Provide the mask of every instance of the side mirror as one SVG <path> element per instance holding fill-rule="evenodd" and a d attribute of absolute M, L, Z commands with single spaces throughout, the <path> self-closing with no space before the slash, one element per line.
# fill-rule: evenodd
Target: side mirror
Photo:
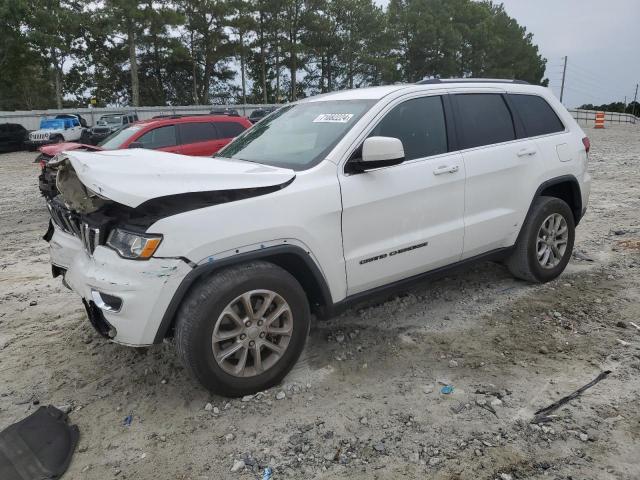
<path fill-rule="evenodd" d="M 403 145 L 400 139 L 392 137 L 374 136 L 366 139 L 362 146 L 362 158 L 348 163 L 354 172 L 363 172 L 368 170 L 401 164 L 405 159 L 405 155 Z"/>
<path fill-rule="evenodd" d="M 127 148 L 131 149 L 138 148 L 144 148 L 144 144 L 141 142 L 131 142 Z"/>

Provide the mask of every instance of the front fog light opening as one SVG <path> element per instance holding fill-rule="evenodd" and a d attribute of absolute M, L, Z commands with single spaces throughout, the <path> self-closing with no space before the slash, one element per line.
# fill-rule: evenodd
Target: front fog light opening
<path fill-rule="evenodd" d="M 104 311 L 112 313 L 117 313 L 122 309 L 123 300 L 117 296 L 111 295 L 95 290 L 91 290 L 92 298 L 97 307 Z"/>

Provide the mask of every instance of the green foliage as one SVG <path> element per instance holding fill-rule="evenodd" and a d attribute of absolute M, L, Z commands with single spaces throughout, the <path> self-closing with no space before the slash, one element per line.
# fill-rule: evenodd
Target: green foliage
<path fill-rule="evenodd" d="M 101 0 L 93 3 L 74 0 L 0 0 L 0 109 L 35 108 L 87 104 L 91 97 L 97 98 L 98 105 L 135 105 L 202 104 L 238 102 L 281 102 L 323 92 L 398 82 L 414 82 L 428 76 L 462 76 L 516 78 L 542 84 L 545 64 L 529 32 L 506 14 L 502 6 L 488 1 L 456 0 L 391 0 L 385 12 L 374 0 L 178 0 L 169 3 L 150 0 Z"/>
<path fill-rule="evenodd" d="M 614 102 L 607 104 L 598 105 L 588 104 L 584 104 L 578 108 L 580 109 L 601 111 L 610 112 L 626 113 L 631 114 L 638 116 L 640 115 L 640 102 L 633 101 L 626 105 L 622 102 Z"/>

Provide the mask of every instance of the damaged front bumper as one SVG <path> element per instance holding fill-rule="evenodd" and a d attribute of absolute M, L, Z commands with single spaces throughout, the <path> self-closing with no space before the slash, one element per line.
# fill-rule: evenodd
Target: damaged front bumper
<path fill-rule="evenodd" d="M 79 238 L 62 231 L 56 226 L 50 240 L 50 253 L 52 265 L 60 271 L 64 271 L 64 282 L 72 290 L 81 296 L 91 322 L 99 333 L 110 338 L 115 342 L 131 346 L 145 346 L 153 344 L 158 329 L 166 309 L 181 281 L 192 268 L 183 259 L 167 258 L 152 258 L 143 262 L 121 258 L 114 250 L 101 245 L 97 246 L 92 255 L 88 254 Z"/>

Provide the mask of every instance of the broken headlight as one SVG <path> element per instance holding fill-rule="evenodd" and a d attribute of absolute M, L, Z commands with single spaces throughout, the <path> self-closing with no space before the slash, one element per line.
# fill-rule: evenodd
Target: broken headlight
<path fill-rule="evenodd" d="M 129 259 L 138 259 L 145 260 L 150 258 L 158 248 L 162 240 L 162 235 L 147 234 L 135 233 L 117 228 L 114 228 L 109 235 L 106 244 L 117 252 L 121 257 Z"/>

